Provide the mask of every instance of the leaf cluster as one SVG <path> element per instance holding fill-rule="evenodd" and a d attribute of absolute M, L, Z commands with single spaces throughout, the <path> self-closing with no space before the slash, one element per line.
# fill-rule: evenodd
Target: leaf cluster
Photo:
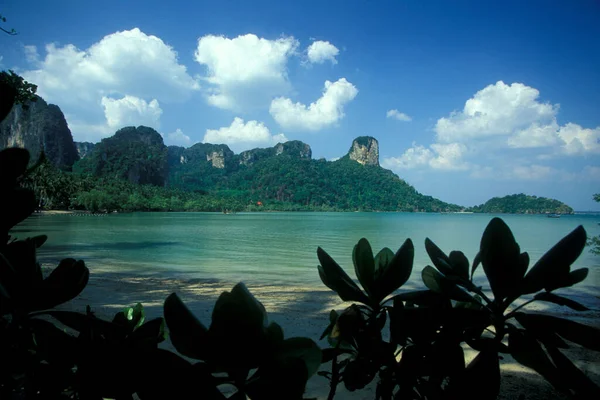
<path fill-rule="evenodd" d="M 493 218 L 483 233 L 479 251 L 471 264 L 461 251 L 444 252 L 429 239 L 425 239 L 425 248 L 433 264 L 421 270 L 421 278 L 427 290 L 395 292 L 405 284 L 412 271 L 414 249 L 409 238 L 395 254 L 386 247 L 374 256 L 368 241 L 362 238 L 353 249 L 354 269 L 362 290 L 333 259 L 320 247 L 317 252 L 320 263 L 318 270 L 324 284 L 338 294 L 340 299 L 354 303 L 340 313 L 331 311 L 329 325 L 323 333 L 331 347 L 322 351 L 332 363 L 330 371 L 320 371 L 330 382 L 330 399 L 334 397 L 337 385 L 343 383 L 349 391 L 361 389 L 378 377 L 375 399 L 451 399 L 462 398 L 495 399 L 500 389 L 500 354 L 510 354 L 517 362 L 536 371 L 558 390 L 568 395 L 590 398 L 600 396 L 600 389 L 561 352 L 573 343 L 595 351 L 600 351 L 597 339 L 600 335 L 598 329 L 569 320 L 538 312 L 532 313 L 522 311 L 533 302 L 547 302 L 568 307 L 576 311 L 588 311 L 587 307 L 554 291 L 575 285 L 587 278 L 588 268 L 571 270 L 571 266 L 582 252 L 586 242 L 586 232 L 580 225 L 541 257 L 529 270 L 529 255 L 521 250 L 508 226 L 499 218 Z M 476 285 L 473 276 L 480 265 L 483 269 L 487 283 L 487 288 Z M 474 349 L 478 355 L 466 365 L 464 348 Z"/>

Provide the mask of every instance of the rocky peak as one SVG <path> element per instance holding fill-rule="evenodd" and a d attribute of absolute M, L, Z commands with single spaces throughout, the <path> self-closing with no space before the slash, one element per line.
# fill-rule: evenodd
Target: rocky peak
<path fill-rule="evenodd" d="M 133 126 L 129 126 L 118 130 L 115 134 L 114 137 L 115 140 L 123 141 L 134 142 L 138 141 L 148 146 L 160 146 L 164 145 L 162 136 L 158 132 L 152 128 L 145 126 L 138 126 L 137 128 Z"/>
<path fill-rule="evenodd" d="M 379 166 L 379 157 L 378 142 L 375 138 L 368 136 L 362 136 L 353 140 L 352 145 L 348 153 L 349 158 L 363 165 L 374 165 Z"/>
<path fill-rule="evenodd" d="M 58 106 L 46 103 L 42 98 L 38 96 L 37 101 L 28 103 L 27 108 L 16 104 L 5 119 L 0 122 L 0 149 L 8 147 L 21 147 L 29 150 L 32 162 L 36 161 L 43 150 L 49 161 L 59 168 L 69 169 L 79 158 L 72 136 L 64 116 L 62 112 Z"/>
<path fill-rule="evenodd" d="M 275 146 L 275 155 L 285 154 L 296 157 L 301 158 L 307 159 L 311 159 L 312 155 L 312 151 L 309 145 L 298 140 L 290 141 L 284 143 L 280 143 Z"/>

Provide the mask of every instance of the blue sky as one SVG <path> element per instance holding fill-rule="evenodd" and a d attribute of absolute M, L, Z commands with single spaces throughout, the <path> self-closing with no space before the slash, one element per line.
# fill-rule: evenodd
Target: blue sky
<path fill-rule="evenodd" d="M 1 68 L 13 68 L 38 86 L 42 97 L 62 108 L 76 141 L 97 141 L 125 125 L 150 125 L 162 133 L 167 144 L 190 145 L 200 141 L 226 143 L 235 151 L 270 146 L 282 140 L 301 140 L 311 145 L 314 157 L 332 159 L 345 155 L 354 137 L 370 134 L 380 141 L 380 162 L 426 194 L 463 205 L 480 204 L 491 197 L 521 192 L 557 198 L 579 210 L 600 210 L 590 197 L 600 190 L 600 5 L 597 1 L 357 1 L 222 1 L 218 2 L 140 1 L 6 1 L 1 4 L 0 13 L 9 20 L 3 26 L 16 29 L 20 35 L 0 37 Z"/>

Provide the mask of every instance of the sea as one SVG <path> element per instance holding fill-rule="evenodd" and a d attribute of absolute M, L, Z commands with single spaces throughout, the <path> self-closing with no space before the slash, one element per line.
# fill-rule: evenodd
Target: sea
<path fill-rule="evenodd" d="M 360 238 L 368 238 L 375 253 L 387 246 L 395 252 L 408 237 L 416 248 L 411 282 L 418 287 L 422 268 L 431 264 L 424 246 L 425 238 L 429 238 L 448 254 L 451 250 L 460 250 L 472 261 L 478 250 L 483 231 L 493 217 L 498 216 L 508 224 L 522 249 L 530 254 L 531 265 L 563 237 L 582 224 L 590 237 L 600 235 L 600 214 L 563 215 L 559 218 L 548 218 L 543 215 L 441 214 L 432 213 L 361 212 L 263 212 L 226 214 L 218 213 L 170 213 L 132 213 L 99 215 L 81 214 L 33 215 L 14 228 L 12 235 L 21 238 L 43 234 L 49 239 L 38 251 L 39 261 L 45 266 L 55 266 L 63 258 L 83 259 L 93 274 L 164 276 L 211 281 L 237 282 L 297 286 L 310 288 L 323 287 L 317 272 L 318 261 L 316 251 L 319 246 L 329 253 L 353 278 L 352 248 Z M 592 255 L 587 246 L 572 268 L 589 267 L 590 274 L 577 290 L 600 297 L 600 256 Z M 483 282 L 483 273 L 480 267 L 476 274 L 476 280 Z"/>

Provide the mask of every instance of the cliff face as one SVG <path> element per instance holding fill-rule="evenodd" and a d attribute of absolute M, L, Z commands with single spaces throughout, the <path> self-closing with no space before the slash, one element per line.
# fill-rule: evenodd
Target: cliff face
<path fill-rule="evenodd" d="M 189 163 L 195 165 L 209 163 L 213 168 L 222 169 L 229 168 L 233 163 L 234 154 L 227 145 L 217 145 L 205 143 L 197 143 L 189 148 L 185 148 L 177 146 L 169 146 L 168 151 L 169 166 L 178 166 Z"/>
<path fill-rule="evenodd" d="M 48 159 L 56 166 L 63 169 L 69 169 L 79 158 L 77 150 L 63 113 L 58 106 L 46 103 L 43 99 L 38 97 L 37 102 L 31 102 L 26 110 L 20 105 L 14 106 L 8 115 L 0 124 L 0 148 L 13 147 L 23 147 L 30 151 L 32 161 L 37 160 L 42 150 Z"/>
<path fill-rule="evenodd" d="M 284 143 L 279 143 L 275 146 L 270 148 L 259 148 L 246 151 L 239 154 L 239 164 L 242 165 L 249 166 L 264 158 L 282 155 L 282 154 L 303 159 L 311 159 L 312 155 L 311 149 L 309 145 L 300 141 L 289 141 Z"/>
<path fill-rule="evenodd" d="M 363 165 L 372 165 L 379 166 L 379 157 L 378 142 L 375 138 L 368 136 L 362 136 L 355 139 L 354 140 L 350 149 L 348 153 L 349 158 Z"/>
<path fill-rule="evenodd" d="M 88 173 L 98 176 L 125 179 L 132 183 L 143 184 L 151 184 L 161 186 L 165 185 L 168 173 L 167 149 L 160 134 L 151 128 L 143 126 L 136 127 L 125 127 L 116 132 L 114 136 L 104 139 L 94 146 L 93 150 L 84 158 L 75 165 L 74 170 L 81 172 Z"/>
<path fill-rule="evenodd" d="M 82 159 L 88 155 L 93 149 L 95 145 L 94 143 L 88 142 L 75 142 L 76 149 L 80 160 L 81 159 Z"/>

